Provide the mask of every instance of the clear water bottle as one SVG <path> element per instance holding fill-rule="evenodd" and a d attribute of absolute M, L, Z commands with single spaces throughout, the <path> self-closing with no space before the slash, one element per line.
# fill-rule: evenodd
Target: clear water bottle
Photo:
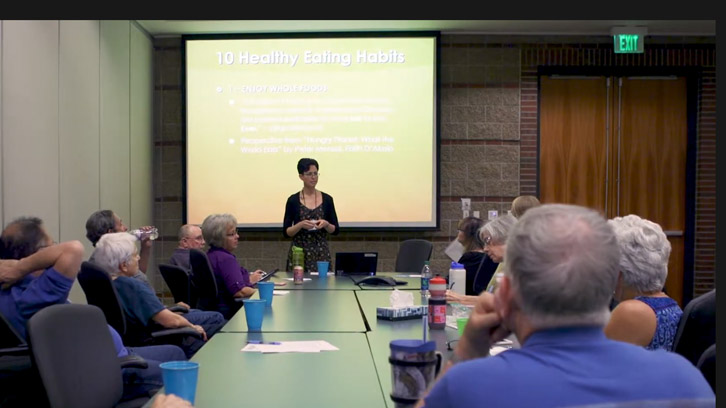
<path fill-rule="evenodd" d="M 148 237 L 148 239 L 153 240 L 157 239 L 159 235 L 157 227 L 152 227 L 148 229 L 134 229 L 127 232 L 133 235 L 139 240 L 142 240 Z"/>
<path fill-rule="evenodd" d="M 432 276 L 432 273 L 429 264 L 428 259 L 424 264 L 421 274 L 421 294 L 425 296 L 429 296 L 429 282 Z"/>

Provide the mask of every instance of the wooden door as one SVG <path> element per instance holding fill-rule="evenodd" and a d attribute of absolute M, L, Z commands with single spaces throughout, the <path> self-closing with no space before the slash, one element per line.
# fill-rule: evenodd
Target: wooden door
<path fill-rule="evenodd" d="M 596 209 L 605 214 L 606 191 L 608 164 L 608 120 L 609 112 L 608 83 L 606 77 L 574 78 L 559 78 L 541 77 L 540 118 L 540 201 L 544 203 L 562 203 L 575 204 Z"/>
<path fill-rule="evenodd" d="M 684 234 L 686 226 L 686 187 L 687 123 L 686 78 L 653 78 L 623 77 L 618 82 L 620 128 L 619 137 L 619 151 L 614 158 L 615 168 L 619 169 L 618 182 L 619 186 L 614 215 L 635 214 L 659 224 L 667 234 L 672 246 L 666 290 L 669 295 L 681 303 L 683 288 Z"/>
<path fill-rule="evenodd" d="M 669 237 L 672 246 L 666 290 L 670 296 L 682 304 L 685 218 L 687 122 L 685 79 L 580 77 L 576 78 L 542 76 L 540 82 L 540 200 L 545 203 L 565 203 L 581 205 L 598 210 L 607 218 L 635 214 L 660 224 Z"/>

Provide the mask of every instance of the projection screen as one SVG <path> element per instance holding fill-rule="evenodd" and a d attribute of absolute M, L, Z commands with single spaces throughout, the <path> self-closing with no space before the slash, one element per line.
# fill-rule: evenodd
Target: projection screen
<path fill-rule="evenodd" d="M 286 199 L 303 188 L 295 166 L 300 158 L 313 158 L 320 164 L 317 188 L 333 197 L 341 229 L 438 229 L 438 139 L 439 32 L 420 33 L 370 33 L 279 36 L 184 36 L 185 160 L 185 222 L 200 224 L 207 215 L 214 213 L 232 213 L 243 230 L 281 228 Z"/>

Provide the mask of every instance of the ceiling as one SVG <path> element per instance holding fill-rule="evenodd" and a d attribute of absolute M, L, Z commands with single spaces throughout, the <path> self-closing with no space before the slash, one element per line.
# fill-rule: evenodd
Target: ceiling
<path fill-rule="evenodd" d="M 523 35 L 610 35 L 610 29 L 615 26 L 646 26 L 649 36 L 663 35 L 674 36 L 715 36 L 716 28 L 716 20 L 136 20 L 149 34 L 155 37 L 178 36 L 184 34 L 267 33 L 359 31 L 440 31 L 444 34 L 494 34 Z"/>

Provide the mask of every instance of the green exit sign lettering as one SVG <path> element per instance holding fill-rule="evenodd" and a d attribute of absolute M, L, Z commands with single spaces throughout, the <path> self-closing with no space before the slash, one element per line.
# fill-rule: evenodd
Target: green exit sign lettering
<path fill-rule="evenodd" d="M 644 40 L 647 33 L 647 27 L 629 26 L 620 26 L 611 28 L 611 35 L 613 35 L 614 43 L 614 53 L 644 53 Z"/>

